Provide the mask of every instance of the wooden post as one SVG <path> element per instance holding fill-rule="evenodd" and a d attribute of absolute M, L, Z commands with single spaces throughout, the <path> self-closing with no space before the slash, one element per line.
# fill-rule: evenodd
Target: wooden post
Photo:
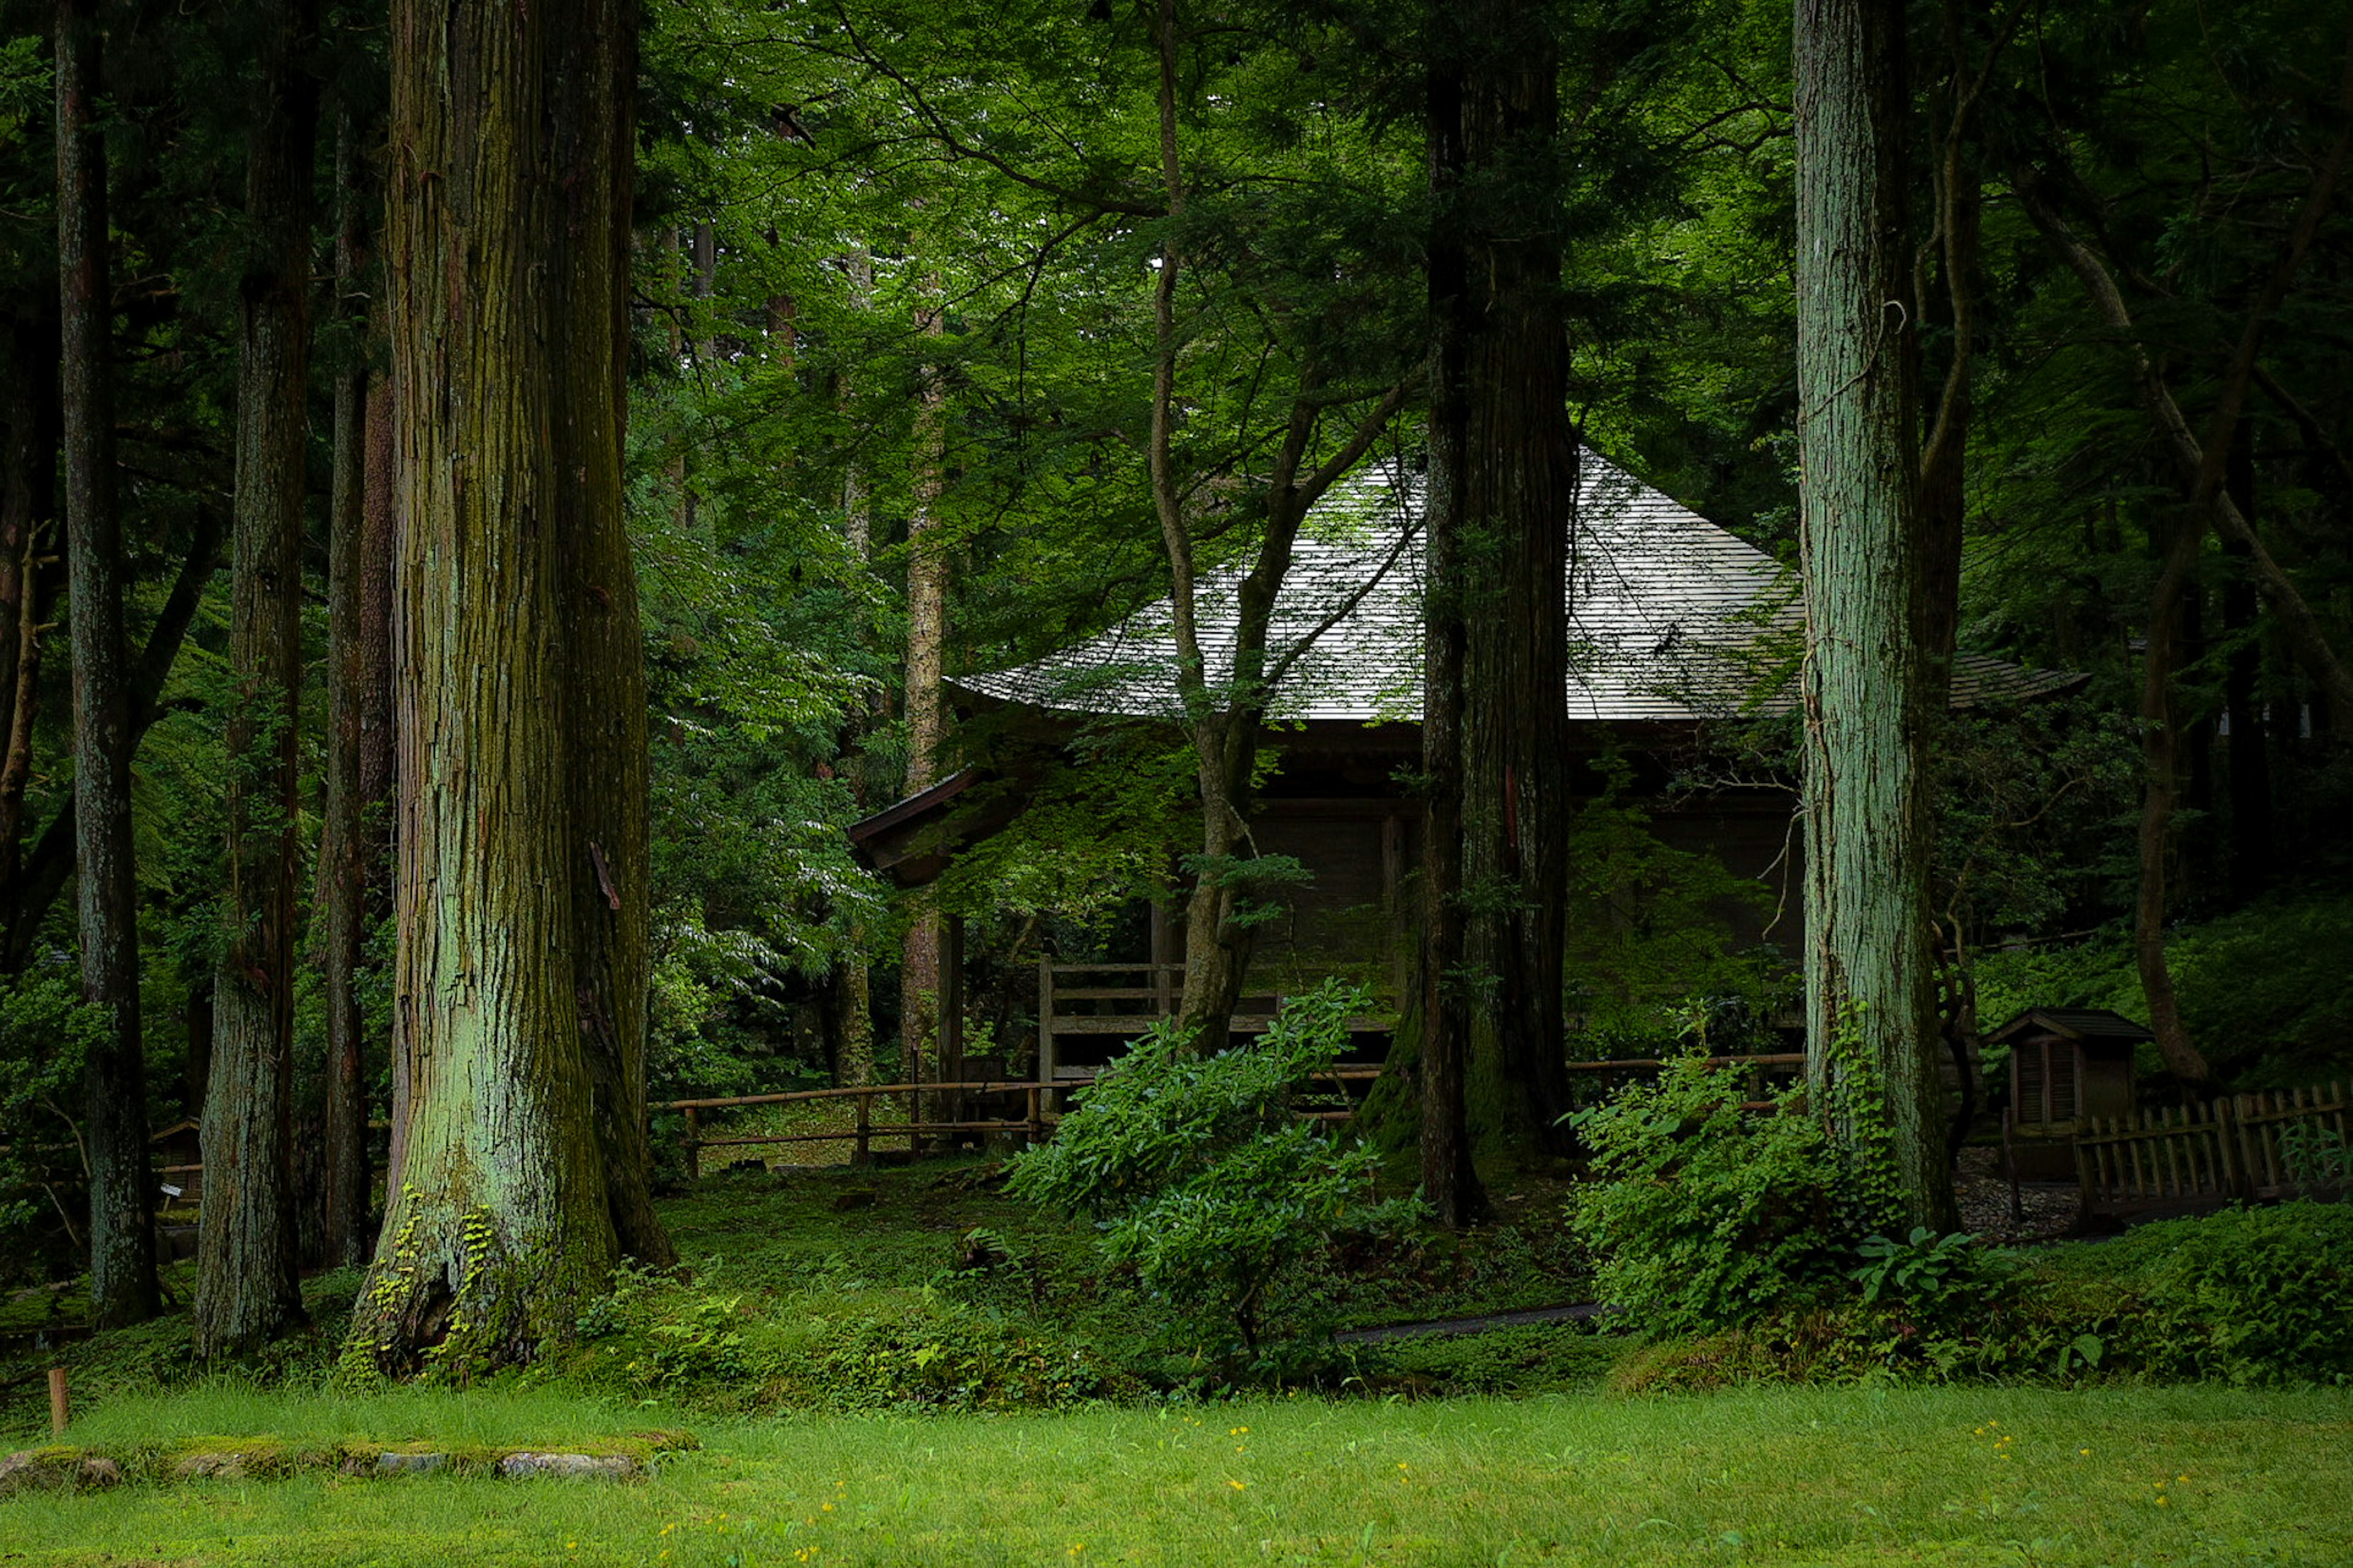
<path fill-rule="evenodd" d="M 873 1096 L 870 1093 L 862 1093 L 856 1097 L 856 1132 L 852 1165 L 860 1169 L 871 1163 L 871 1112 Z"/>
<path fill-rule="evenodd" d="M 1053 967 L 1050 959 L 1041 958 L 1039 962 L 1039 994 L 1038 1040 L 1036 1078 L 1050 1084 L 1053 1079 L 1055 1071 L 1054 997 Z"/>
<path fill-rule="evenodd" d="M 699 1180 L 701 1173 L 700 1111 L 691 1107 L 685 1110 L 685 1141 L 690 1179 Z"/>
<path fill-rule="evenodd" d="M 938 1079 L 944 1084 L 961 1084 L 965 1079 L 964 917 L 950 913 L 943 921 L 939 977 L 940 1039 Z M 965 1121 L 965 1097 L 960 1089 L 948 1089 L 939 1098 L 945 1113 L 941 1119 L 949 1122 Z M 947 1148 L 952 1153 L 962 1140 L 953 1132 L 947 1138 Z"/>
<path fill-rule="evenodd" d="M 2010 1214 L 2012 1226 L 2021 1226 L 2024 1219 L 2021 1191 L 2018 1171 L 2014 1141 L 2015 1104 L 2004 1105 L 2001 1131 L 2003 1165 L 2010 1191 Z M 2079 1149 L 2077 1155 L 2080 1186 L 2082 1180 L 2082 1155 Z"/>
<path fill-rule="evenodd" d="M 1027 1091 L 1027 1120 L 1026 1137 L 1029 1143 L 1034 1146 L 1043 1142 L 1044 1127 L 1042 1110 L 1042 1090 L 1034 1083 Z"/>
<path fill-rule="evenodd" d="M 67 1369 L 56 1366 L 48 1371 L 48 1386 L 52 1436 L 62 1435 L 69 1423 L 69 1399 Z"/>

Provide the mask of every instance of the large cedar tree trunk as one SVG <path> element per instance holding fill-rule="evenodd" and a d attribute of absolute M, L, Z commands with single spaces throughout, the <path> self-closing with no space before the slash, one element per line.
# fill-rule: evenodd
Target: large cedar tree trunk
<path fill-rule="evenodd" d="M 77 906 L 84 997 L 106 1014 L 106 1026 L 86 1058 L 83 1139 L 90 1183 L 90 1288 L 96 1321 L 117 1326 L 152 1317 L 159 1306 L 151 1215 L 147 1110 L 141 1029 L 135 871 L 131 827 L 132 685 L 122 626 L 123 555 L 115 505 L 106 154 L 95 111 L 102 69 L 96 0 L 60 0 L 55 66 L 64 479 L 74 700 Z"/>
<path fill-rule="evenodd" d="M 1523 1152 L 1556 1146 L 1568 1102 L 1562 1010 L 1569 784 L 1567 748 L 1567 571 L 1577 484 L 1577 438 L 1567 407 L 1568 349 L 1561 293 L 1561 245 L 1551 182 L 1528 174 L 1552 166 L 1559 127 L 1558 51 L 1544 8 L 1529 0 L 1482 0 L 1462 23 L 1474 51 L 1465 74 L 1461 115 L 1466 179 L 1482 189 L 1468 205 L 1461 565 L 1466 623 L 1461 748 L 1465 967 L 1470 977 L 1468 1089 L 1471 1121 L 1481 1137 Z"/>
<path fill-rule="evenodd" d="M 575 665 L 612 652 L 613 626 L 634 606 L 602 545 L 566 540 L 567 531 L 619 527 L 618 470 L 618 336 L 599 309 L 619 280 L 565 275 L 621 265 L 625 132 L 634 19 L 624 0 L 545 0 L 528 8 L 396 0 L 392 16 L 393 89 L 386 249 L 396 388 L 397 563 L 396 726 L 399 759 L 396 1025 L 411 1078 L 403 1156 L 371 1276 L 353 1323 L 350 1354 L 392 1372 L 416 1368 L 428 1351 L 443 1364 L 483 1366 L 526 1358 L 542 1340 L 565 1337 L 619 1255 L 597 1115 L 603 1043 L 583 1027 L 585 957 L 628 958 L 575 935 L 588 881 L 617 945 L 646 912 L 629 839 L 590 837 L 615 825 L 575 822 L 578 769 L 608 741 L 571 743 Z M 591 587 L 612 598 L 610 621 L 579 613 Z M 614 1041 L 644 1001 L 615 997 Z"/>
<path fill-rule="evenodd" d="M 1800 0 L 1797 14 L 1798 302 L 1802 489 L 1801 544 L 1808 625 L 1805 679 L 1806 950 L 1810 1079 L 1852 1140 L 1885 1142 L 1897 1200 L 1908 1222 L 1949 1231 L 1956 1222 L 1944 1141 L 1928 886 L 1931 823 L 1925 762 L 1935 658 L 1917 456 L 1916 366 L 1905 226 L 1903 125 L 1909 108 L 1904 54 L 1904 7 L 1895 0 Z"/>
<path fill-rule="evenodd" d="M 237 691 L 227 731 L 227 927 L 214 990 L 215 1044 L 201 1125 L 206 1184 L 200 1216 L 195 1347 L 200 1357 L 248 1350 L 301 1320 L 292 1154 L 292 1046 L 300 815 L 297 718 L 301 679 L 311 189 L 319 85 L 304 66 L 314 28 L 306 0 L 282 0 L 269 18 L 248 159 L 246 208 L 257 245 L 239 288 L 239 344 L 230 668 Z"/>

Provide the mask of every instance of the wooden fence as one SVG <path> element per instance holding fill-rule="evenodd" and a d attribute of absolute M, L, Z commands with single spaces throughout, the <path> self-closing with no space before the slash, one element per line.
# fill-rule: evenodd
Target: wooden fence
<path fill-rule="evenodd" d="M 920 1155 L 926 1139 L 970 1133 L 1018 1134 L 1032 1144 L 1042 1141 L 1060 1120 L 1060 1095 L 1092 1083 L 1096 1075 L 1065 1071 L 1050 1079 L 878 1085 L 671 1101 L 651 1106 L 651 1110 L 681 1112 L 685 1121 L 681 1142 L 691 1176 L 700 1177 L 702 1149 L 818 1142 L 850 1142 L 852 1163 L 862 1164 L 872 1159 L 875 1140 L 904 1138 L 910 1157 Z M 849 1130 L 705 1136 L 702 1121 L 706 1112 L 842 1100 L 855 1100 L 855 1121 Z M 1329 1082 L 1344 1097 L 1348 1084 L 1368 1082 L 1380 1077 L 1381 1068 L 1339 1067 L 1314 1075 L 1316 1083 Z M 971 1100 L 1003 1100 L 1020 1094 L 1022 1116 L 989 1118 L 962 1114 Z M 872 1120 L 876 1099 L 904 1097 L 908 1115 L 903 1121 L 882 1123 Z M 1303 1110 L 1302 1117 L 1329 1121 L 1345 1121 L 1355 1110 L 1327 1107 Z M 948 1108 L 948 1116 L 926 1120 L 922 1112 L 925 1101 Z"/>
<path fill-rule="evenodd" d="M 2345 1085 L 2332 1084 L 2322 1088 L 2236 1095 L 2200 1104 L 2145 1110 L 2127 1117 L 2087 1118 L 2073 1141 L 2084 1211 L 2120 1214 L 2153 1208 L 2200 1206 L 2338 1192 L 2346 1185 L 2345 1162 L 2353 1144 L 2353 1114 Z M 2298 1142 L 2309 1151 L 2299 1157 Z"/>

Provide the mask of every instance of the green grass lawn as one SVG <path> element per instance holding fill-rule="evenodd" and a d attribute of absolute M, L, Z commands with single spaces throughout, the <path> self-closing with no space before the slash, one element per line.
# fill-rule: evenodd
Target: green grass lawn
<path fill-rule="evenodd" d="M 1388 1564 L 1553 1563 L 2341 1564 L 2353 1561 L 2353 1401 L 2340 1394 L 2179 1390 L 1778 1390 L 1649 1401 L 1596 1396 L 1345 1404 L 1299 1399 L 1039 1415 L 912 1418 L 801 1415 L 701 1427 L 703 1445 L 639 1483 L 302 1477 L 23 1496 L 0 1504 L 0 1560 L 79 1564 L 645 1564 L 656 1568 L 807 1563 L 880 1565 L 1105 1563 Z M 359 1400 L 197 1390 L 115 1401 L 69 1436 L 95 1444 L 263 1430 L 289 1439 L 556 1444 L 675 1423 L 678 1414 L 525 1394 L 400 1391 Z"/>

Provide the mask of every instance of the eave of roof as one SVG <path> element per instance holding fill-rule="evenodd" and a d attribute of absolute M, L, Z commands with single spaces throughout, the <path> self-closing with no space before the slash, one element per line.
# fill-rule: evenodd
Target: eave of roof
<path fill-rule="evenodd" d="M 1586 454 L 1572 540 L 1567 601 L 1572 660 L 1566 697 L 1571 722 L 1678 724 L 1789 710 L 1801 618 L 1794 574 L 1767 554 L 1589 452 Z M 1420 705 L 1419 479 L 1396 467 L 1368 466 L 1337 487 L 1312 511 L 1270 626 L 1269 662 L 1290 661 L 1276 685 L 1271 717 L 1287 723 L 1419 723 Z M 1020 667 L 959 677 L 951 683 L 976 696 L 1064 715 L 1173 720 L 1181 716 L 1169 600 L 1132 614 L 1103 633 Z M 2076 673 L 2031 670 L 1980 655 L 1956 658 L 1951 705 L 1960 709 L 2057 694 L 2089 679 Z M 1203 574 L 1195 612 L 1204 656 L 1219 679 L 1230 679 L 1239 570 L 1229 567 Z"/>

